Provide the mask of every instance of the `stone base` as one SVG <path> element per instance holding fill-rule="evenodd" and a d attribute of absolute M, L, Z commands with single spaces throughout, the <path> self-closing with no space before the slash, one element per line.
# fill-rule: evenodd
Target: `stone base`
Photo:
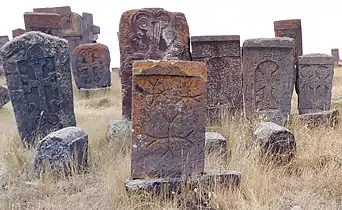
<path fill-rule="evenodd" d="M 299 115 L 299 120 L 301 124 L 305 124 L 310 128 L 315 128 L 321 126 L 327 126 L 334 127 L 338 124 L 338 120 L 337 118 L 339 115 L 339 111 L 336 109 L 332 109 L 334 110 L 322 111 L 320 112 L 303 114 Z"/>
<path fill-rule="evenodd" d="M 108 92 L 110 92 L 110 87 L 105 87 L 107 88 L 100 88 L 90 89 L 86 89 L 80 88 L 79 91 L 79 95 L 82 97 L 86 98 L 90 98 L 91 95 L 96 94 L 104 94 Z"/>
<path fill-rule="evenodd" d="M 218 185 L 221 187 L 226 187 L 232 190 L 239 188 L 241 179 L 241 173 L 239 172 L 230 171 L 226 172 L 212 173 L 205 174 L 201 176 L 185 180 L 181 178 L 173 178 L 151 179 L 145 179 L 127 180 L 125 183 L 126 190 L 129 192 L 139 192 L 143 191 L 148 192 L 155 194 L 160 194 L 164 192 L 169 195 L 173 195 L 177 194 L 186 189 L 193 190 L 197 189 L 200 186 L 205 187 L 212 188 Z"/>

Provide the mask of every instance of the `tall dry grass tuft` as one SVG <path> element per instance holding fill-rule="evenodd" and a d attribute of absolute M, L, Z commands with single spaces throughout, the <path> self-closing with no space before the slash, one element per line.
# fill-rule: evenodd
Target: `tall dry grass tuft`
<path fill-rule="evenodd" d="M 111 91 L 97 93 L 86 99 L 75 89 L 75 110 L 77 118 L 77 125 L 86 131 L 89 135 L 89 145 L 90 167 L 88 173 L 57 180 L 47 176 L 37 180 L 33 172 L 33 166 L 34 151 L 24 149 L 18 135 L 12 108 L 10 103 L 0 110 L 0 209 L 116 209 L 120 210 L 135 209 L 177 209 L 186 208 L 186 193 L 177 199 L 171 200 L 162 197 L 153 197 L 147 194 L 127 194 L 124 185 L 125 180 L 130 177 L 130 139 L 113 139 L 108 141 L 105 137 L 108 119 L 121 119 L 121 90 L 118 76 L 113 74 Z M 226 159 L 216 154 L 206 155 L 206 170 L 214 171 L 225 170 L 234 170 L 242 172 L 242 178 L 241 189 L 233 194 L 229 191 L 218 187 L 210 193 L 211 206 L 215 209 L 289 209 L 298 204 L 305 209 L 337 209 L 341 207 L 342 189 L 342 157 L 341 124 L 334 129 L 330 128 L 322 128 L 311 130 L 300 125 L 295 120 L 287 126 L 295 134 L 297 145 L 297 153 L 295 158 L 289 165 L 277 167 L 260 161 L 257 148 L 253 147 L 251 140 L 253 124 L 245 120 L 240 116 L 228 119 L 221 127 L 208 127 L 207 130 L 221 132 L 228 140 L 228 148 L 229 154 Z M 336 69 L 334 77 L 333 97 L 342 96 L 342 69 Z M 296 113 L 296 97 L 294 94 L 293 105 L 293 113 Z M 342 111 L 342 106 L 336 102 L 332 106 Z"/>

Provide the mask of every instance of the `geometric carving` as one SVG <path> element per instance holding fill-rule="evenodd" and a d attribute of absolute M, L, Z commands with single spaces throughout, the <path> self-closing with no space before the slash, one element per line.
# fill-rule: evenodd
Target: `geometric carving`
<path fill-rule="evenodd" d="M 160 60 L 164 59 L 183 60 L 190 60 L 189 43 L 189 31 L 186 19 L 184 14 L 176 12 L 169 12 L 161 8 L 142 8 L 144 9 L 131 10 L 124 12 L 121 17 L 119 31 L 120 60 L 121 66 L 122 99 L 122 116 L 131 120 L 132 82 L 132 66 L 134 61 L 149 59 Z"/>
<path fill-rule="evenodd" d="M 132 162 L 131 166 L 133 179 L 140 178 L 174 178 L 196 174 L 201 174 L 204 169 L 205 125 L 205 95 L 206 73 L 205 63 L 201 62 L 181 61 L 140 61 L 134 63 L 133 72 L 133 98 L 132 123 L 133 127 L 132 140 Z"/>
<path fill-rule="evenodd" d="M 291 101 L 294 84 L 295 73 L 294 66 L 294 58 L 291 53 L 293 42 L 293 38 L 283 37 L 278 37 L 274 38 L 254 39 L 246 40 L 243 45 L 243 59 L 242 57 L 243 78 L 244 111 L 247 118 L 264 113 L 272 121 L 278 124 L 282 124 L 284 119 L 290 114 L 291 106 Z"/>
<path fill-rule="evenodd" d="M 226 36 L 197 36 L 191 37 L 192 55 L 192 59 L 196 61 L 202 61 L 206 63 L 208 74 L 208 81 L 206 90 L 207 94 L 207 119 L 209 123 L 220 123 L 221 119 L 226 117 L 225 113 L 233 114 L 242 109 L 242 84 L 241 67 L 240 44 L 240 35 L 228 35 Z"/>
<path fill-rule="evenodd" d="M 299 57 L 299 67 L 298 74 L 299 76 L 297 81 L 298 91 L 298 104 L 299 114 L 302 114 L 318 112 L 328 110 L 330 109 L 332 90 L 332 84 L 334 65 L 334 61 L 332 56 L 323 54 L 307 54 Z"/>
<path fill-rule="evenodd" d="M 76 85 L 78 89 L 82 88 L 83 89 L 104 88 L 111 85 L 110 64 L 110 55 L 108 47 L 102 44 L 96 43 L 90 43 L 77 46 L 73 51 L 71 56 L 72 70 Z"/>
<path fill-rule="evenodd" d="M 60 37 L 62 36 L 61 16 L 57 14 L 51 13 L 45 13 L 29 12 L 24 13 L 25 29 L 27 31 L 40 31 L 47 34 Z"/>
<path fill-rule="evenodd" d="M 76 126 L 73 103 L 73 95 L 71 83 L 70 60 L 69 61 L 68 45 L 66 40 L 55 37 L 36 31 L 32 31 L 13 39 L 6 44 L 2 49 L 1 54 L 4 60 L 5 74 L 18 128 L 23 143 L 34 144 L 34 138 L 40 135 L 44 136 L 55 130 L 70 126 Z"/>

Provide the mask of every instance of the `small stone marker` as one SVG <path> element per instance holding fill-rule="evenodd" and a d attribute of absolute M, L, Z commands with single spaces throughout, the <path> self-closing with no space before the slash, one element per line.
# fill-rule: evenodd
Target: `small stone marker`
<path fill-rule="evenodd" d="M 334 127 L 338 124 L 338 120 L 339 112 L 337 109 L 332 109 L 334 110 L 322 111 L 314 113 L 310 113 L 304 114 L 299 115 L 299 119 L 301 123 L 305 124 L 310 128 L 315 128 L 321 126 L 327 126 Z"/>
<path fill-rule="evenodd" d="M 9 37 L 7 36 L 0 36 L 0 49 L 9 41 Z M 4 72 L 3 65 L 3 60 L 1 56 L 0 57 L 0 76 L 2 76 Z"/>
<path fill-rule="evenodd" d="M 201 174 L 204 170 L 205 126 L 205 95 L 206 73 L 205 63 L 201 62 L 179 61 L 143 61 L 139 62 L 135 62 L 133 69 L 133 101 L 132 124 L 133 128 L 132 145 L 132 178 L 178 178 L 182 176 Z"/>
<path fill-rule="evenodd" d="M 331 109 L 330 108 L 332 92 L 332 84 L 334 65 L 333 57 L 329 55 L 321 54 L 307 54 L 299 57 L 298 77 L 297 81 L 298 93 L 298 106 L 299 114 L 312 113 Z"/>
<path fill-rule="evenodd" d="M 26 31 L 24 29 L 18 28 L 13 30 L 12 31 L 12 37 L 14 38 L 25 33 Z"/>
<path fill-rule="evenodd" d="M 34 144 L 34 138 L 38 135 L 46 136 L 49 132 L 76 125 L 74 110 L 72 86 L 69 54 L 67 41 L 47 34 L 35 31 L 31 31 L 13 39 L 6 44 L 2 49 L 0 53 L 3 57 L 7 83 L 18 128 L 21 138 L 24 143 Z"/>
<path fill-rule="evenodd" d="M 331 55 L 333 56 L 334 64 L 335 68 L 336 66 L 340 66 L 339 63 L 340 61 L 339 50 L 338 48 L 335 48 L 331 49 Z"/>
<path fill-rule="evenodd" d="M 34 168 L 38 173 L 42 172 L 47 169 L 44 167 L 46 166 L 51 170 L 57 172 L 61 172 L 67 175 L 71 175 L 73 171 L 77 172 L 81 172 L 87 167 L 88 161 L 88 135 L 81 129 L 77 127 L 67 127 L 60 130 L 51 133 L 44 138 L 38 143 L 34 160 Z"/>
<path fill-rule="evenodd" d="M 227 142 L 226 138 L 222 136 L 222 134 L 214 132 L 206 132 L 205 135 L 205 149 L 207 153 L 218 152 L 218 153 L 226 158 L 227 156 Z"/>
<path fill-rule="evenodd" d="M 72 70 L 76 85 L 78 89 L 84 89 L 105 88 L 111 86 L 110 58 L 110 53 L 108 47 L 102 44 L 96 43 L 90 43 L 77 46 L 73 51 L 71 55 Z"/>
<path fill-rule="evenodd" d="M 288 163 L 293 157 L 296 151 L 296 144 L 294 135 L 287 129 L 272 122 L 262 122 L 257 125 L 253 133 L 253 138 L 254 142 L 258 144 L 261 148 L 261 154 L 265 157 L 270 158 L 279 163 Z"/>
<path fill-rule="evenodd" d="M 201 61 L 205 62 L 208 70 L 207 96 L 207 120 L 211 123 L 221 123 L 221 120 L 225 118 L 227 114 L 235 114 L 236 111 L 242 111 L 242 106 L 243 102 L 242 91 L 241 61 L 240 50 L 240 35 L 228 35 L 226 36 L 195 36 L 191 37 L 192 55 L 192 59 L 196 61 Z"/>
<path fill-rule="evenodd" d="M 108 127 L 106 137 L 107 139 L 126 138 L 131 138 L 132 128 L 132 122 L 124 118 L 125 119 L 115 120 L 110 120 L 108 123 Z"/>
<path fill-rule="evenodd" d="M 153 59 L 154 60 L 161 60 L 165 59 L 170 60 L 190 60 L 189 28 L 184 14 L 177 12 L 169 12 L 161 8 L 141 8 L 143 9 L 130 10 L 123 13 L 121 17 L 119 29 L 120 36 L 119 37 L 121 72 L 122 96 L 122 116 L 131 120 L 132 100 L 132 70 L 133 62 L 139 60 Z"/>
<path fill-rule="evenodd" d="M 0 109 L 6 104 L 10 101 L 10 97 L 8 91 L 8 89 L 4 87 L 0 86 Z"/>
<path fill-rule="evenodd" d="M 283 124 L 285 119 L 289 116 L 291 108 L 291 101 L 295 79 L 294 58 L 291 54 L 293 39 L 285 37 L 277 37 L 275 38 L 249 39 L 243 43 L 243 80 L 244 102 L 244 111 L 247 118 L 257 115 L 266 115 L 269 120 L 279 124 Z"/>
<path fill-rule="evenodd" d="M 26 12 L 24 15 L 25 26 L 25 30 L 28 31 L 40 31 L 47 34 L 59 37 L 63 36 L 62 35 L 61 16 L 57 14 L 49 13 Z"/>

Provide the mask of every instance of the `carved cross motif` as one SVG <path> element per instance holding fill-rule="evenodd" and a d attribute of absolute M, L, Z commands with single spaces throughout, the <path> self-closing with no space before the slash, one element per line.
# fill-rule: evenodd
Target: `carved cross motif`
<path fill-rule="evenodd" d="M 86 84 L 87 83 L 91 83 L 92 80 L 99 82 L 101 78 L 99 76 L 97 73 L 99 69 L 103 68 L 103 66 L 100 61 L 100 58 L 98 58 L 95 56 L 95 52 L 91 50 L 84 50 L 79 53 L 80 58 L 78 64 L 79 64 L 78 71 L 82 73 L 85 74 L 80 76 Z"/>

